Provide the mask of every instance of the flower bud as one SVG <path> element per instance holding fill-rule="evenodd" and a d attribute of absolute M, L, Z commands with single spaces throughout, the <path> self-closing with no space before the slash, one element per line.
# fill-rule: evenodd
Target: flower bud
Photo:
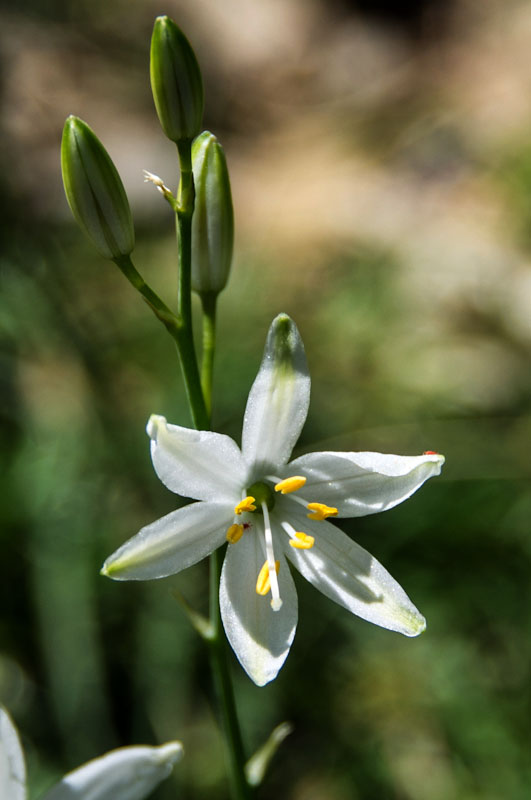
<path fill-rule="evenodd" d="M 192 47 L 178 26 L 168 16 L 159 16 L 155 21 L 151 42 L 150 74 L 152 91 L 157 112 L 163 131 L 169 139 L 175 142 L 193 139 L 201 130 L 204 101 L 202 80 L 199 66 Z"/>
<path fill-rule="evenodd" d="M 90 127 L 82 120 L 74 116 L 68 116 L 63 131 L 61 150 L 61 163 L 64 187 L 67 199 L 75 219 L 91 240 L 94 245 L 104 257 L 112 259 L 131 254 L 134 246 L 134 230 L 130 208 L 121 179 L 109 155 Z"/>
<path fill-rule="evenodd" d="M 194 142 L 192 148 L 192 165 L 195 188 L 195 205 L 192 220 L 192 288 L 199 293 L 211 292 L 218 293 L 226 286 L 232 259 L 234 232 L 234 218 L 229 177 L 223 149 L 215 136 L 206 130 Z"/>

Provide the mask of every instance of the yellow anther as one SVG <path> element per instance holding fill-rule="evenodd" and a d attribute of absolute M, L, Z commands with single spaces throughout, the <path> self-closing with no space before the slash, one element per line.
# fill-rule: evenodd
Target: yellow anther
<path fill-rule="evenodd" d="M 301 488 L 305 485 L 307 478 L 300 476 L 292 476 L 281 481 L 274 486 L 276 492 L 280 492 L 283 494 L 288 494 L 296 491 Z"/>
<path fill-rule="evenodd" d="M 330 516 L 336 516 L 338 513 L 338 508 L 330 507 L 324 504 L 318 503 L 309 503 L 307 507 L 309 511 L 314 512 L 307 515 L 308 518 L 320 521 L 324 520 Z"/>
<path fill-rule="evenodd" d="M 256 504 L 254 506 L 255 498 L 251 496 L 247 496 L 235 506 L 234 511 L 236 515 L 240 515 L 244 512 L 251 512 L 256 510 Z"/>
<path fill-rule="evenodd" d="M 243 534 L 244 530 L 244 525 L 235 523 L 230 526 L 227 531 L 226 536 L 227 541 L 233 544 L 239 541 Z"/>
<path fill-rule="evenodd" d="M 295 538 L 289 539 L 289 544 L 293 547 L 297 549 L 309 549 L 313 547 L 315 541 L 314 537 L 311 536 L 303 532 L 295 532 Z"/>
<path fill-rule="evenodd" d="M 268 560 L 267 562 L 266 560 L 260 571 L 257 579 L 256 588 L 256 593 L 261 596 L 264 596 L 268 594 L 271 588 Z M 280 562 L 276 560 L 275 565 L 275 569 L 278 574 Z"/>

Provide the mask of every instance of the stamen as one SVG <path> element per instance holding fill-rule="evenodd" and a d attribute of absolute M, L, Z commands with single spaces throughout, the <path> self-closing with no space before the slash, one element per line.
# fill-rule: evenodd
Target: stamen
<path fill-rule="evenodd" d="M 278 611 L 282 605 L 282 601 L 280 596 L 276 570 L 276 564 L 274 556 L 272 533 L 268 509 L 266 502 L 261 503 L 264 520 L 265 543 L 266 553 L 272 597 L 271 602 L 271 606 L 274 611 Z"/>
<path fill-rule="evenodd" d="M 320 521 L 324 520 L 330 516 L 336 516 L 338 513 L 338 508 L 330 507 L 324 504 L 318 503 L 309 503 L 307 506 L 308 510 L 313 513 L 307 514 L 308 518 Z"/>
<path fill-rule="evenodd" d="M 295 535 L 296 538 L 290 539 L 289 543 L 293 548 L 300 549 L 310 549 L 314 546 L 315 538 L 303 532 L 296 532 Z"/>
<path fill-rule="evenodd" d="M 291 524 L 285 521 L 280 524 L 290 538 L 290 545 L 295 548 L 300 549 L 309 549 L 314 546 L 315 538 L 303 532 L 297 532 Z"/>
<path fill-rule="evenodd" d="M 259 573 L 256 584 L 256 592 L 261 596 L 265 596 L 269 593 L 271 586 L 268 561 L 265 561 Z M 277 574 L 279 570 L 280 561 L 275 561 L 275 570 Z"/>
<path fill-rule="evenodd" d="M 280 492 L 284 495 L 294 492 L 301 488 L 305 485 L 307 478 L 300 476 L 293 476 L 280 481 L 274 486 L 275 492 Z"/>
<path fill-rule="evenodd" d="M 233 523 L 228 529 L 226 535 L 227 541 L 233 544 L 239 541 L 243 534 L 245 528 L 243 524 Z"/>
<path fill-rule="evenodd" d="M 255 499 L 253 496 L 248 496 L 243 499 L 235 506 L 234 511 L 236 515 L 240 515 L 244 512 L 251 512 L 256 510 L 256 505 L 254 505 Z"/>

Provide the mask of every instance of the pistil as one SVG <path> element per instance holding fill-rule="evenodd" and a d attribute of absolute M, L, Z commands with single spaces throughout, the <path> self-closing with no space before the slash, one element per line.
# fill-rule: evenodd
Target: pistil
<path fill-rule="evenodd" d="M 271 606 L 274 611 L 280 610 L 282 603 L 280 596 L 273 545 L 273 541 L 268 508 L 266 503 L 262 502 L 262 509 L 264 520 L 266 558 L 269 572 L 269 577 L 272 597 L 271 602 Z"/>
<path fill-rule="evenodd" d="M 265 561 L 259 573 L 256 584 L 256 592 L 261 596 L 266 596 L 271 589 L 271 585 L 269 571 L 269 565 L 267 561 Z M 275 561 L 275 570 L 277 574 L 279 570 L 280 561 Z"/>

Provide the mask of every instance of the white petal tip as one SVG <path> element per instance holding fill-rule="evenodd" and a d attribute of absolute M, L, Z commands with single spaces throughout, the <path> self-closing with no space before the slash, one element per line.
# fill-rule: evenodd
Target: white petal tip
<path fill-rule="evenodd" d="M 158 433 L 159 427 L 166 426 L 167 422 L 166 418 L 164 416 L 152 414 L 149 419 L 146 427 L 146 431 L 148 435 L 152 440 L 156 441 Z"/>
<path fill-rule="evenodd" d="M 182 743 L 176 740 L 176 741 L 169 742 L 157 748 L 157 753 L 158 759 L 161 764 L 167 763 L 172 765 L 178 762 L 182 758 L 184 751 Z"/>
<path fill-rule="evenodd" d="M 426 451 L 423 455 L 429 461 L 433 463 L 438 464 L 441 468 L 445 462 L 445 456 L 441 454 L 434 451 Z"/>

